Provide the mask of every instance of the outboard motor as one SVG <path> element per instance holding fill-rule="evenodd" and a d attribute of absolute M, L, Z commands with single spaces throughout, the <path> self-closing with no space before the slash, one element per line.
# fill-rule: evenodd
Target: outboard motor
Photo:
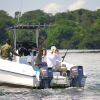
<path fill-rule="evenodd" d="M 50 84 L 52 79 L 53 79 L 53 75 L 52 68 L 46 68 L 48 67 L 45 68 L 41 68 L 40 71 L 40 77 L 39 75 L 40 79 L 40 88 L 50 88 Z"/>
<path fill-rule="evenodd" d="M 83 87 L 85 83 L 84 84 L 85 80 L 83 79 L 86 79 L 86 76 L 84 76 L 83 71 L 83 67 L 81 66 L 75 66 L 71 68 L 70 71 L 70 75 L 71 81 L 70 82 L 70 86 L 75 87 Z"/>

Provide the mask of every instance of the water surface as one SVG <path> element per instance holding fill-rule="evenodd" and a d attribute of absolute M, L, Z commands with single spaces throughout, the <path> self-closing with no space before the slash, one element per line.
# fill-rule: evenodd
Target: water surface
<path fill-rule="evenodd" d="M 0 100 L 100 100 L 100 53 L 67 53 L 65 60 L 66 62 L 78 65 L 83 65 L 84 70 L 85 74 L 86 72 L 87 78 L 86 84 L 84 88 L 67 88 L 63 89 L 65 88 L 59 89 L 60 88 L 56 89 L 37 89 L 21 88 L 17 88 L 4 86 L 0 86 Z M 61 54 L 61 56 L 63 55 L 65 54 Z"/>

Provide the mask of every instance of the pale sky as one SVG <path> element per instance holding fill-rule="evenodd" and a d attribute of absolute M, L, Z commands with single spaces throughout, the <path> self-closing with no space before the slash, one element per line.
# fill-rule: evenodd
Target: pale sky
<path fill-rule="evenodd" d="M 100 0 L 0 0 L 0 10 L 4 10 L 8 12 L 10 14 L 8 15 L 14 16 L 14 13 L 17 11 L 21 11 L 21 13 L 25 13 L 24 12 L 33 10 L 40 9 L 44 11 L 45 12 L 54 14 L 58 12 L 66 12 L 67 10 L 71 10 L 70 11 L 82 8 L 90 10 L 93 10 L 100 9 Z"/>

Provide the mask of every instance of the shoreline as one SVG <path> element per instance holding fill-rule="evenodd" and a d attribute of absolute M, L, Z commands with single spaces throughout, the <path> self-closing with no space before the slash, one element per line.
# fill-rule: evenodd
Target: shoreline
<path fill-rule="evenodd" d="M 74 50 L 70 49 L 69 50 L 65 49 L 63 50 L 59 49 L 60 54 L 61 53 L 65 53 L 67 51 L 69 53 L 100 53 L 100 49 L 96 49 L 92 50 L 93 49 L 89 50 L 78 50 L 72 49 Z"/>

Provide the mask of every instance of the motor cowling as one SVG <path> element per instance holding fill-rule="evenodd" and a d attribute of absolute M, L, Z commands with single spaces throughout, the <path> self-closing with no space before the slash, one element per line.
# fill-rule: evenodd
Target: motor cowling
<path fill-rule="evenodd" d="M 50 88 L 50 84 L 52 79 L 53 79 L 53 75 L 52 68 L 46 68 L 48 67 L 45 68 L 41 68 L 40 71 L 40 77 L 39 75 L 40 79 L 40 88 Z"/>
<path fill-rule="evenodd" d="M 84 77 L 83 71 L 83 67 L 81 66 L 75 66 L 71 68 L 70 71 L 70 77 L 71 81 L 70 82 L 70 86 L 75 87 L 83 87 L 84 85 L 84 80 L 86 77 L 85 75 Z"/>

